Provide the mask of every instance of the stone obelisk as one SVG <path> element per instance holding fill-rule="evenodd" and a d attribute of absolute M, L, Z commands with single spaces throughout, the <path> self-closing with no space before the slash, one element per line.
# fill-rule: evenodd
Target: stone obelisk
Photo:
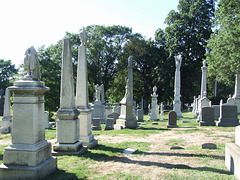
<path fill-rule="evenodd" d="M 175 84 L 174 95 L 173 108 L 173 112 L 174 110 L 177 114 L 177 118 L 182 118 L 183 116 L 182 117 L 181 107 L 181 103 L 180 96 L 181 98 L 180 91 L 180 86 L 181 82 L 180 73 L 180 69 L 182 61 L 182 58 L 180 54 L 179 56 L 175 56 L 176 69 L 175 74 Z"/>
<path fill-rule="evenodd" d="M 133 101 L 133 64 L 132 66 L 133 61 L 133 57 L 131 55 L 128 59 L 128 76 L 130 88 L 131 93 L 130 91 L 130 97 Z"/>
<path fill-rule="evenodd" d="M 235 104 L 237 107 L 237 113 L 240 114 L 240 70 L 237 70 L 235 81 L 235 90 L 234 94 L 232 98 L 234 99 Z"/>
<path fill-rule="evenodd" d="M 88 84 L 87 62 L 86 55 L 86 50 L 87 36 L 85 30 L 84 28 L 80 35 L 81 43 L 78 50 L 78 62 L 77 73 L 76 94 L 76 104 L 77 108 L 80 112 L 79 118 L 80 120 L 79 127 L 79 131 L 80 139 L 82 142 L 83 146 L 86 146 L 87 148 L 91 148 L 95 147 L 98 143 L 98 142 L 95 138 L 94 140 L 94 135 L 92 134 L 91 123 L 91 114 L 92 110 L 89 105 Z"/>
<path fill-rule="evenodd" d="M 70 39 L 63 39 L 62 63 L 61 74 L 61 80 L 60 103 L 60 107 L 57 112 L 56 115 L 58 119 L 56 123 L 57 129 L 57 143 L 53 147 L 55 155 L 79 155 L 85 152 L 86 150 L 82 145 L 82 141 L 79 140 L 79 119 L 78 117 L 80 113 L 77 109 L 75 104 L 74 87 L 73 77 L 72 56 Z"/>
<path fill-rule="evenodd" d="M 5 94 L 4 109 L 3 116 L 1 124 L 0 132 L 3 133 L 7 133 L 11 132 L 11 127 L 12 121 L 10 113 L 10 92 L 8 88 L 5 89 Z"/>
<path fill-rule="evenodd" d="M 13 86 L 7 88 L 14 93 L 13 102 L 13 111 L 12 134 L 11 144 L 4 149 L 3 158 L 4 164 L 0 166 L 0 180 L 19 179 L 42 179 L 57 169 L 57 159 L 51 155 L 51 144 L 45 138 L 44 113 L 44 93 L 50 89 L 44 86 L 44 82 L 38 80 L 40 79 L 39 63 L 36 50 L 32 47 L 26 51 L 25 56 L 24 63 L 27 74 L 22 80 L 16 81 L 14 82 Z"/>

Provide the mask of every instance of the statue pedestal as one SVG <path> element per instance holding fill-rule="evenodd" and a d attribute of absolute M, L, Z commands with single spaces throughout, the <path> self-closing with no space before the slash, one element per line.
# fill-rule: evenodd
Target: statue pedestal
<path fill-rule="evenodd" d="M 44 113 L 44 94 L 49 88 L 45 87 L 43 82 L 39 81 L 29 80 L 22 80 L 14 82 L 14 86 L 9 87 L 10 91 L 14 91 L 13 105 L 13 113 L 12 136 L 12 141 L 9 147 L 4 148 L 3 160 L 4 164 L 0 166 L 0 179 L 17 179 L 21 177 L 23 179 L 41 179 L 48 175 L 56 170 L 57 166 L 57 161 L 55 157 L 52 157 L 51 150 L 51 144 L 45 140 Z"/>
<path fill-rule="evenodd" d="M 120 126 L 123 128 L 130 128 L 135 129 L 137 126 L 137 122 L 136 118 L 133 113 L 133 102 L 134 104 L 133 100 L 129 99 L 128 100 L 125 96 L 120 103 L 121 103 L 121 116 L 120 114 L 119 119 L 116 120 L 116 126 L 115 124 L 114 129 L 119 129 L 119 125 Z"/>
<path fill-rule="evenodd" d="M 174 110 L 177 114 L 177 118 L 183 118 L 181 110 L 181 102 L 179 101 L 175 101 L 174 99 L 173 106 L 173 112 Z"/>
<path fill-rule="evenodd" d="M 149 120 L 157 120 L 158 119 L 157 108 L 157 99 L 158 95 L 155 94 L 155 96 L 153 93 L 152 98 L 152 107 Z"/>

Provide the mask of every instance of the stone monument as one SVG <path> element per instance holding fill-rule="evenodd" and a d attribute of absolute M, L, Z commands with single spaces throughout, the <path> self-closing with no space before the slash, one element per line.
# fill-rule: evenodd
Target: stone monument
<path fill-rule="evenodd" d="M 94 109 L 92 113 L 92 119 L 95 118 L 100 118 L 101 122 L 101 123 L 105 123 L 105 119 L 104 117 L 105 111 L 105 107 L 102 102 L 101 99 L 101 88 L 102 90 L 101 85 L 100 87 L 97 83 L 95 86 L 95 96 Z"/>
<path fill-rule="evenodd" d="M 225 164 L 228 169 L 232 173 L 239 179 L 240 179 L 240 126 L 237 126 L 235 130 L 235 143 L 226 143 L 225 148 Z"/>
<path fill-rule="evenodd" d="M 158 95 L 156 94 L 157 88 L 155 85 L 153 88 L 153 94 L 151 95 L 152 97 L 152 102 L 151 107 L 152 107 L 150 115 L 150 118 L 148 119 L 153 120 L 157 120 L 158 118 L 157 110 L 158 106 L 157 103 L 157 99 Z"/>
<path fill-rule="evenodd" d="M 88 86 L 88 80 L 87 65 L 86 50 L 87 36 L 84 28 L 83 30 L 80 34 L 81 44 L 79 47 L 78 52 L 78 62 L 77 73 L 76 94 L 76 106 L 80 113 L 79 117 L 80 121 L 79 126 L 79 135 L 83 145 L 89 148 L 93 148 L 98 144 L 98 140 L 94 139 L 94 134 L 92 133 L 91 122 L 91 114 L 92 110 L 89 105 Z"/>
<path fill-rule="evenodd" d="M 175 56 L 176 69 L 175 74 L 175 84 L 174 95 L 173 108 L 173 112 L 174 110 L 177 114 L 177 118 L 182 118 L 183 116 L 182 117 L 181 107 L 181 103 L 180 96 L 181 98 L 180 91 L 180 86 L 181 82 L 180 73 L 180 69 L 182 61 L 182 58 L 180 54 L 179 56 Z"/>
<path fill-rule="evenodd" d="M 204 92 L 207 92 L 207 80 L 206 82 L 207 75 L 207 71 L 206 60 L 203 61 L 203 66 L 201 67 L 202 71 L 202 75 L 201 90 L 201 98 L 205 97 L 204 96 Z"/>
<path fill-rule="evenodd" d="M 212 107 L 203 107 L 201 111 L 201 117 L 200 126 L 215 126 L 214 115 L 214 108 Z"/>
<path fill-rule="evenodd" d="M 137 123 L 136 118 L 133 113 L 133 100 L 131 98 L 131 92 L 129 79 L 127 79 L 126 88 L 126 92 L 124 97 L 121 101 L 121 113 L 119 117 L 120 118 L 116 120 L 116 126 L 115 124 L 114 129 L 130 128 L 134 128 L 133 129 L 137 127 Z"/>
<path fill-rule="evenodd" d="M 205 91 L 203 96 L 204 97 L 200 99 L 198 103 L 199 107 L 199 111 L 198 116 L 196 121 L 199 122 L 201 121 L 201 116 L 202 118 L 201 112 L 202 114 L 202 108 L 205 107 L 211 107 L 211 102 L 207 97 L 207 92 Z"/>
<path fill-rule="evenodd" d="M 76 108 L 74 92 L 73 72 L 72 61 L 72 55 L 70 39 L 65 38 L 67 39 L 63 39 L 62 63 L 61 74 L 61 82 L 60 103 L 60 107 L 56 114 L 57 119 L 56 123 L 57 131 L 57 144 L 53 145 L 53 150 L 54 150 L 53 154 L 58 155 L 79 155 L 85 152 L 87 150 L 83 147 L 81 139 L 79 141 L 79 119 L 78 117 L 80 113 Z"/>
<path fill-rule="evenodd" d="M 217 123 L 218 126 L 222 126 L 226 127 L 237 126 L 239 125 L 239 120 L 237 116 L 237 106 L 233 105 L 231 105 L 220 103 L 220 114 L 219 121 Z"/>
<path fill-rule="evenodd" d="M 13 102 L 13 111 L 12 134 L 11 144 L 4 149 L 3 158 L 3 165 L 0 166 L 0 179 L 4 180 L 13 179 L 42 179 L 57 169 L 57 159 L 51 155 L 51 144 L 45 139 L 44 116 L 44 93 L 50 89 L 45 86 L 43 81 L 39 81 L 40 75 L 37 53 L 33 47 L 30 47 L 26 52 L 24 62 L 25 68 L 27 71 L 27 75 L 21 80 L 14 82 L 13 86 L 7 88 L 14 93 Z"/>
<path fill-rule="evenodd" d="M 2 117 L 0 132 L 3 133 L 7 133 L 11 132 L 12 123 L 12 119 L 10 113 L 10 92 L 8 88 L 5 89 L 5 95 L 4 108 L 3 119 Z"/>

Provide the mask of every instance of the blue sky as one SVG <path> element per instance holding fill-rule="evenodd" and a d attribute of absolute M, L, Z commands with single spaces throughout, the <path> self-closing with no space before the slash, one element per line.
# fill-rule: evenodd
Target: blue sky
<path fill-rule="evenodd" d="M 78 33 L 81 27 L 95 24 L 108 26 L 111 25 L 119 25 L 131 27 L 133 31 L 142 34 L 147 38 L 154 37 L 154 33 L 159 28 L 165 29 L 164 21 L 170 10 L 177 10 L 178 0 L 97 0 L 0 0 L 0 59 L 8 60 L 12 60 L 12 63 L 17 65 L 23 63 L 24 54 L 27 48 L 33 45 L 37 49 L 42 45 L 48 46 L 55 43 L 64 37 L 66 31 L 71 32 Z"/>

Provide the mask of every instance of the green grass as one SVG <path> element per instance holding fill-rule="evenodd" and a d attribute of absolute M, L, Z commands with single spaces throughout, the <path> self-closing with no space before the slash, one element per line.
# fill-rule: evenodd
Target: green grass
<path fill-rule="evenodd" d="M 94 180 L 117 180 L 121 179 L 128 180 L 144 180 L 143 178 L 135 175 L 122 173 L 118 172 L 120 173 L 114 173 L 105 175 L 105 176 L 94 178 Z"/>
<path fill-rule="evenodd" d="M 181 146 L 185 145 L 185 142 L 187 142 L 183 139 L 170 139 L 166 144 L 166 145 L 171 146 Z"/>
<path fill-rule="evenodd" d="M 52 129 L 46 129 L 45 132 L 45 138 L 48 140 L 55 139 L 56 137 L 56 128 Z"/>

